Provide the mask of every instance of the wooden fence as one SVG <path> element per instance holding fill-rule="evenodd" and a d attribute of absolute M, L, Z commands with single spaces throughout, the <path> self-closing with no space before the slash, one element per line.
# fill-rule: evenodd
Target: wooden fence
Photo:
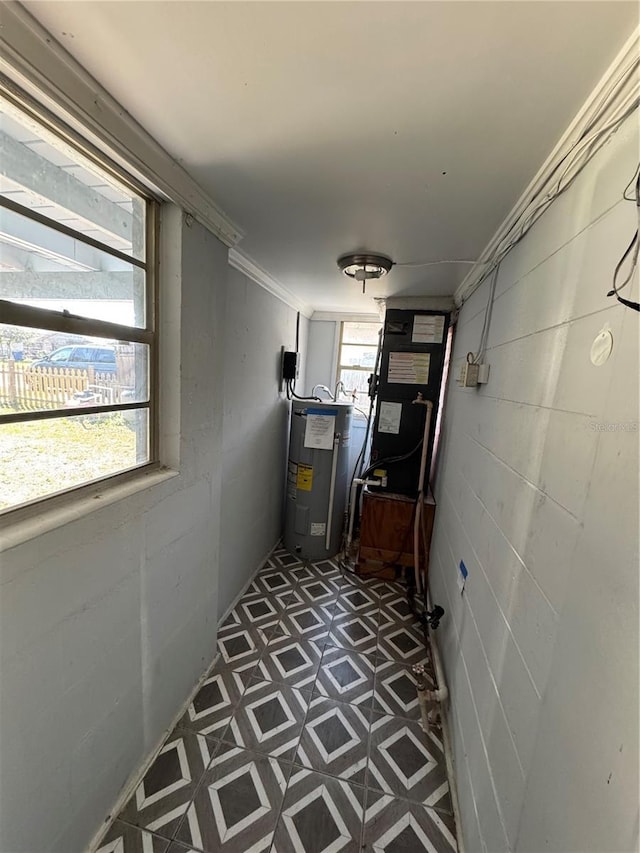
<path fill-rule="evenodd" d="M 82 370 L 67 368 L 43 368 L 32 369 L 26 363 L 11 361 L 0 362 L 0 408 L 9 408 L 15 411 L 53 409 L 68 407 L 79 404 L 74 395 L 78 393 L 89 392 L 91 396 L 90 401 L 93 405 L 116 404 L 122 401 L 122 393 L 124 389 L 117 375 L 113 373 L 98 373 L 92 369 Z"/>

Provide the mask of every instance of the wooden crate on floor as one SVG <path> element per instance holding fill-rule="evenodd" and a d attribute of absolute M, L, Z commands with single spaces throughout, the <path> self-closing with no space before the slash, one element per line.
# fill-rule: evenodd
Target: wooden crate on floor
<path fill-rule="evenodd" d="M 414 509 L 415 499 L 399 494 L 372 491 L 365 489 L 363 496 L 363 505 L 358 556 L 356 570 L 361 574 L 375 574 L 392 579 L 397 575 L 393 566 L 401 566 L 414 567 Z M 422 575 L 426 579 L 428 571 L 428 558 L 436 505 L 430 490 L 423 504 L 423 522 L 422 526 L 424 533 L 420 538 L 420 562 Z"/>

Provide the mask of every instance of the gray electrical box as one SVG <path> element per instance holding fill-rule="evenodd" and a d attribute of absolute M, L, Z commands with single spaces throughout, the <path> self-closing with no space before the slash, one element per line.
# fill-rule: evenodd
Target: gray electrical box
<path fill-rule="evenodd" d="M 351 434 L 352 404 L 295 400 L 292 403 L 289 453 L 286 488 L 284 544 L 286 549 L 304 559 L 315 561 L 334 556 L 340 551 L 349 476 L 349 449 Z"/>

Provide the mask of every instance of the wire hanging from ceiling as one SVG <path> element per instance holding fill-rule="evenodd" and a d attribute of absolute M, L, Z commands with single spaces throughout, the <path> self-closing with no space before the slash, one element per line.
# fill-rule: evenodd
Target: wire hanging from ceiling
<path fill-rule="evenodd" d="M 640 303 L 632 301 L 620 296 L 620 292 L 631 282 L 638 266 L 638 259 L 640 251 L 640 163 L 634 173 L 633 177 L 624 190 L 623 195 L 624 200 L 636 202 L 637 224 L 635 232 L 632 238 L 615 268 L 613 275 L 612 289 L 607 293 L 607 297 L 615 296 L 620 303 L 636 311 L 640 311 Z M 623 281 L 618 284 L 618 278 L 625 264 L 629 258 L 631 259 L 628 271 Z M 634 198 L 627 195 L 629 189 L 635 181 Z"/>
<path fill-rule="evenodd" d="M 554 166 L 543 187 L 538 190 L 513 222 L 502 239 L 486 258 L 478 260 L 485 267 L 469 292 L 463 298 L 463 302 L 498 267 L 501 262 L 526 235 L 551 205 L 555 201 L 570 188 L 586 166 L 605 143 L 640 106 L 640 96 L 627 92 L 627 87 L 631 82 L 633 93 L 637 92 L 637 82 L 633 84 L 633 78 L 640 66 L 640 58 L 634 58 L 601 97 L 596 107 L 592 118 L 570 148 Z M 601 128 L 593 132 L 593 127 L 606 117 L 606 122 Z M 626 194 L 633 181 L 625 189 L 625 199 L 630 200 Z M 633 247 L 625 255 L 624 261 Z"/>
<path fill-rule="evenodd" d="M 435 260 L 420 262 L 402 262 L 394 263 L 394 266 L 401 267 L 425 267 L 434 265 L 459 264 L 465 264 L 474 265 L 480 263 L 476 260 L 462 259 L 438 259 L 440 260 Z"/>

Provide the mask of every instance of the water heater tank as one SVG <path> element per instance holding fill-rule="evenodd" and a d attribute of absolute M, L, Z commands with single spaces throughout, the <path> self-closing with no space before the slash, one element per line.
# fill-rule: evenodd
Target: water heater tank
<path fill-rule="evenodd" d="M 349 451 L 352 411 L 352 404 L 293 400 L 292 407 L 286 497 L 284 545 L 290 552 L 310 561 L 314 561 L 335 556 L 340 549 L 349 475 Z"/>

